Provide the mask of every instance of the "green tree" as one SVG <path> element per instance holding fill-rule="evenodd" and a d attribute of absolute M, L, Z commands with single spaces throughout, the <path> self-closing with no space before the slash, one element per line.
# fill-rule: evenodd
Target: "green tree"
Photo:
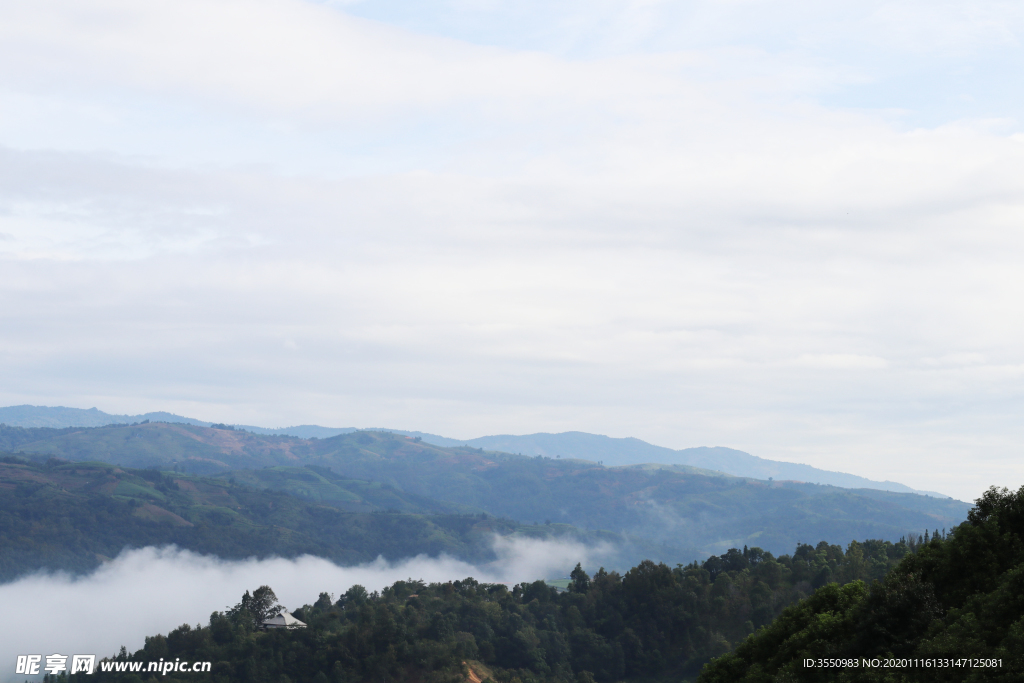
<path fill-rule="evenodd" d="M 577 593 L 585 593 L 588 591 L 590 584 L 590 577 L 582 568 L 579 562 L 569 575 L 571 580 L 570 589 Z"/>

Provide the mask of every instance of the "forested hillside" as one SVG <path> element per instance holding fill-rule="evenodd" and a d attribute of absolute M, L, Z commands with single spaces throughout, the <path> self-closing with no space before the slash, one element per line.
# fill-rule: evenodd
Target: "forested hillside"
<path fill-rule="evenodd" d="M 683 549 L 688 557 L 704 557 L 732 546 L 753 545 L 778 553 L 809 540 L 843 544 L 854 538 L 897 539 L 912 529 L 948 528 L 964 520 L 969 505 L 958 501 L 866 489 L 854 490 L 792 482 L 749 480 L 682 466 L 636 466 L 611 468 L 587 461 L 488 452 L 467 447 L 447 448 L 384 432 L 357 432 L 324 439 L 258 435 L 236 430 L 176 424 L 150 423 L 75 430 L 0 428 L 0 440 L 6 448 L 76 460 L 96 460 L 133 467 L 150 467 L 204 474 L 222 474 L 241 469 L 253 471 L 272 466 L 316 466 L 343 478 L 377 481 L 409 494 L 531 523 L 561 523 L 589 529 L 602 529 L 649 539 Z M 304 486 L 245 475 L 253 485 L 284 489 L 303 496 Z"/>
<path fill-rule="evenodd" d="M 1017 492 L 991 489 L 970 513 L 969 520 L 946 534 L 930 532 L 894 544 L 880 541 L 851 542 L 845 549 L 823 543 L 799 546 L 793 554 L 776 557 L 758 548 L 733 549 L 700 563 L 671 567 L 646 561 L 622 574 L 601 570 L 591 577 L 577 565 L 567 591 L 561 593 L 542 581 L 509 586 L 464 580 L 426 585 L 411 578 L 369 595 L 361 586 L 324 586 L 316 599 L 292 612 L 309 627 L 286 631 L 259 631 L 258 622 L 279 609 L 268 586 L 245 595 L 233 609 L 212 614 L 204 626 L 183 625 L 165 635 L 148 636 L 143 649 L 111 658 L 123 666 L 162 660 L 213 661 L 212 673 L 167 675 L 163 680 L 373 683 L 377 681 L 459 683 L 467 680 L 500 683 L 583 683 L 697 681 L 704 683 L 792 681 L 1020 681 L 1024 673 L 1024 488 Z M 858 662 L 845 668 L 806 666 L 807 660 Z M 94 680 L 137 680 L 124 673 L 100 673 Z M 902 663 L 864 667 L 864 659 Z"/>
<path fill-rule="evenodd" d="M 808 599 L 787 609 L 779 618 L 738 647 L 736 651 L 711 664 L 701 675 L 701 683 L 751 683 L 774 680 L 816 681 L 1019 681 L 1024 679 L 1024 486 L 1017 493 L 991 488 L 971 511 L 968 520 L 946 537 L 932 537 L 916 553 L 905 558 L 880 582 L 825 586 Z M 850 660 L 857 664 L 837 669 L 805 666 L 805 660 Z M 863 659 L 882 661 L 881 667 L 864 667 Z"/>
<path fill-rule="evenodd" d="M 579 682 L 631 680 L 676 681 L 693 676 L 709 658 L 723 653 L 822 582 L 878 578 L 912 549 L 910 545 L 870 541 L 842 547 L 801 545 L 794 554 L 776 558 L 757 548 L 732 551 L 699 564 L 673 567 L 646 561 L 623 574 L 600 570 L 592 577 L 577 566 L 567 592 L 560 592 L 541 581 L 517 585 L 481 584 L 472 579 L 426 585 L 414 580 L 398 582 L 380 593 L 368 594 L 359 586 L 324 586 L 320 596 L 293 613 L 309 625 L 302 630 L 261 632 L 254 628 L 261 619 L 275 612 L 266 590 L 258 591 L 263 600 L 245 599 L 226 613 L 215 612 L 201 629 L 185 625 L 164 636 L 149 637 L 143 650 L 115 658 L 121 661 L 185 660 L 214 662 L 212 674 L 168 675 L 160 680 L 253 681 L 344 681 L 348 683 L 387 681 L 464 682 L 467 673 L 499 683 Z M 122 673 L 95 676 L 87 680 L 130 680 Z"/>
<path fill-rule="evenodd" d="M 0 458 L 0 581 L 39 569 L 88 571 L 127 548 L 169 544 L 222 558 L 315 555 L 343 564 L 366 562 L 380 555 L 393 560 L 423 554 L 435 556 L 443 553 L 473 562 L 494 560 L 493 535 L 567 538 L 590 544 L 618 544 L 633 557 L 668 552 L 659 547 L 631 542 L 614 534 L 580 531 L 566 525 L 528 526 L 476 512 L 458 512 L 445 505 L 410 497 L 370 482 L 331 483 L 309 470 L 288 473 L 293 481 L 305 474 L 305 484 L 330 496 L 348 495 L 344 499 L 312 503 L 282 492 L 258 490 L 232 481 L 150 470 L 135 470 L 98 463 L 32 463 L 10 456 Z"/>

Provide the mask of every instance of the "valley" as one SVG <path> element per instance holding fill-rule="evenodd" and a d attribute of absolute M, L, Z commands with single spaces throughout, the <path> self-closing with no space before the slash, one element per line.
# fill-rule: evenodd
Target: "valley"
<path fill-rule="evenodd" d="M 64 429 L 0 427 L 0 448 L 32 457 L 97 462 L 233 480 L 261 490 L 287 492 L 299 498 L 354 512 L 368 504 L 415 514 L 483 513 L 533 526 L 567 525 L 582 531 L 607 532 L 650 542 L 672 550 L 654 558 L 685 562 L 749 544 L 780 554 L 803 541 L 845 543 L 857 538 L 876 538 L 894 541 L 909 533 L 953 527 L 965 518 L 969 505 L 952 499 L 866 489 L 851 489 L 787 481 L 764 481 L 685 466 L 653 464 L 607 467 L 589 460 L 516 455 L 465 446 L 445 447 L 389 432 L 352 432 L 325 439 L 259 435 L 240 430 L 173 423 L 152 423 Z"/>

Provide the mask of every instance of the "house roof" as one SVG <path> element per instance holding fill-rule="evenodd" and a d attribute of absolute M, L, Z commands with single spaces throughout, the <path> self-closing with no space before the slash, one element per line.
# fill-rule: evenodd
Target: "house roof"
<path fill-rule="evenodd" d="M 282 626 L 292 628 L 301 627 L 305 627 L 306 624 L 292 616 L 287 610 L 283 610 L 276 616 L 261 623 L 265 626 Z"/>

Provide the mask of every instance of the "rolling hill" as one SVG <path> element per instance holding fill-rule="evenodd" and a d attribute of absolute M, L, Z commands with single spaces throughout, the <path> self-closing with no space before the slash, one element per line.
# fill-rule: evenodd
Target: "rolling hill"
<path fill-rule="evenodd" d="M 738 476 L 767 480 L 771 478 L 852 488 L 867 488 L 897 492 L 918 493 L 940 497 L 944 494 L 927 491 L 918 491 L 898 482 L 872 480 L 852 474 L 825 470 L 802 464 L 769 460 L 738 450 L 724 447 L 699 447 L 676 450 L 654 445 L 635 438 L 616 438 L 580 432 L 542 433 L 527 435 L 494 435 L 462 440 L 422 432 L 387 429 L 371 429 L 363 431 L 386 431 L 416 438 L 431 444 L 446 447 L 462 446 L 529 455 L 557 456 L 595 461 L 611 466 L 653 463 L 697 467 Z M 0 423 L 11 426 L 63 428 L 70 427 L 92 427 L 153 421 L 208 426 L 212 423 L 162 412 L 133 415 L 111 415 L 98 410 L 23 405 L 0 408 Z M 316 425 L 303 425 L 274 429 L 245 425 L 233 425 L 239 429 L 266 436 L 289 436 L 324 439 L 359 431 L 354 428 L 333 428 Z"/>
<path fill-rule="evenodd" d="M 890 481 L 876 481 L 850 474 L 824 470 L 802 464 L 767 460 L 736 449 L 721 447 L 699 447 L 676 450 L 654 445 L 635 438 L 616 438 L 580 432 L 566 432 L 554 434 L 543 433 L 521 436 L 506 435 L 481 437 L 461 442 L 432 435 L 415 433 L 425 441 L 446 446 L 462 445 L 522 454 L 581 458 L 602 462 L 608 466 L 654 463 L 684 465 L 722 472 L 736 476 L 767 480 L 771 478 L 829 485 L 855 489 L 868 488 L 897 492 L 916 493 L 938 496 L 943 494 L 927 491 L 918 491 L 902 484 Z"/>
<path fill-rule="evenodd" d="M 83 409 L 58 406 L 54 407 L 44 406 L 20 405 L 0 408 L 0 423 L 11 426 L 56 428 L 79 427 L 97 427 L 118 424 L 138 422 L 146 420 L 155 421 L 176 422 L 206 426 L 210 423 L 165 412 L 153 412 L 135 416 L 109 414 L 95 408 Z"/>
<path fill-rule="evenodd" d="M 494 561 L 493 536 L 571 539 L 582 543 L 615 545 L 624 555 L 609 554 L 611 562 L 625 566 L 651 554 L 682 562 L 683 558 L 667 547 L 625 539 L 613 534 L 581 531 L 565 525 L 528 526 L 476 512 L 451 513 L 452 506 L 437 504 L 442 513 L 427 514 L 430 502 L 364 482 L 351 482 L 350 497 L 338 500 L 346 482 L 337 478 L 332 486 L 309 469 L 288 472 L 290 481 L 304 481 L 331 499 L 314 503 L 283 492 L 248 487 L 239 482 L 259 474 L 240 472 L 228 478 L 209 478 L 179 473 L 132 469 L 92 462 L 35 462 L 14 456 L 0 457 L 0 582 L 40 569 L 86 572 L 127 548 L 169 544 L 226 559 L 312 554 L 343 564 L 366 562 L 381 556 L 393 560 L 424 554 L 436 556 L 442 553 L 471 562 Z M 397 507 L 420 512 L 393 512 Z"/>
<path fill-rule="evenodd" d="M 380 482 L 419 499 L 408 498 L 410 506 L 425 499 L 482 510 L 493 515 L 535 523 L 550 522 L 626 534 L 684 549 L 695 558 L 743 545 L 756 545 L 774 552 L 785 552 L 799 542 L 845 543 L 857 537 L 896 540 L 908 532 L 951 527 L 964 520 L 969 505 L 950 499 L 865 489 L 855 490 L 785 481 L 770 482 L 729 476 L 688 466 L 644 465 L 608 468 L 589 461 L 508 454 L 467 447 L 445 448 L 414 438 L 382 432 L 355 432 L 324 439 L 258 435 L 239 430 L 208 428 L 182 424 L 152 423 L 73 430 L 0 428 L 0 447 L 75 460 L 101 461 L 129 467 L 156 467 L 207 475 L 272 467 L 317 467 L 322 477 Z M 277 474 L 246 474 L 248 483 L 320 500 L 303 482 L 290 481 L 286 469 Z"/>

